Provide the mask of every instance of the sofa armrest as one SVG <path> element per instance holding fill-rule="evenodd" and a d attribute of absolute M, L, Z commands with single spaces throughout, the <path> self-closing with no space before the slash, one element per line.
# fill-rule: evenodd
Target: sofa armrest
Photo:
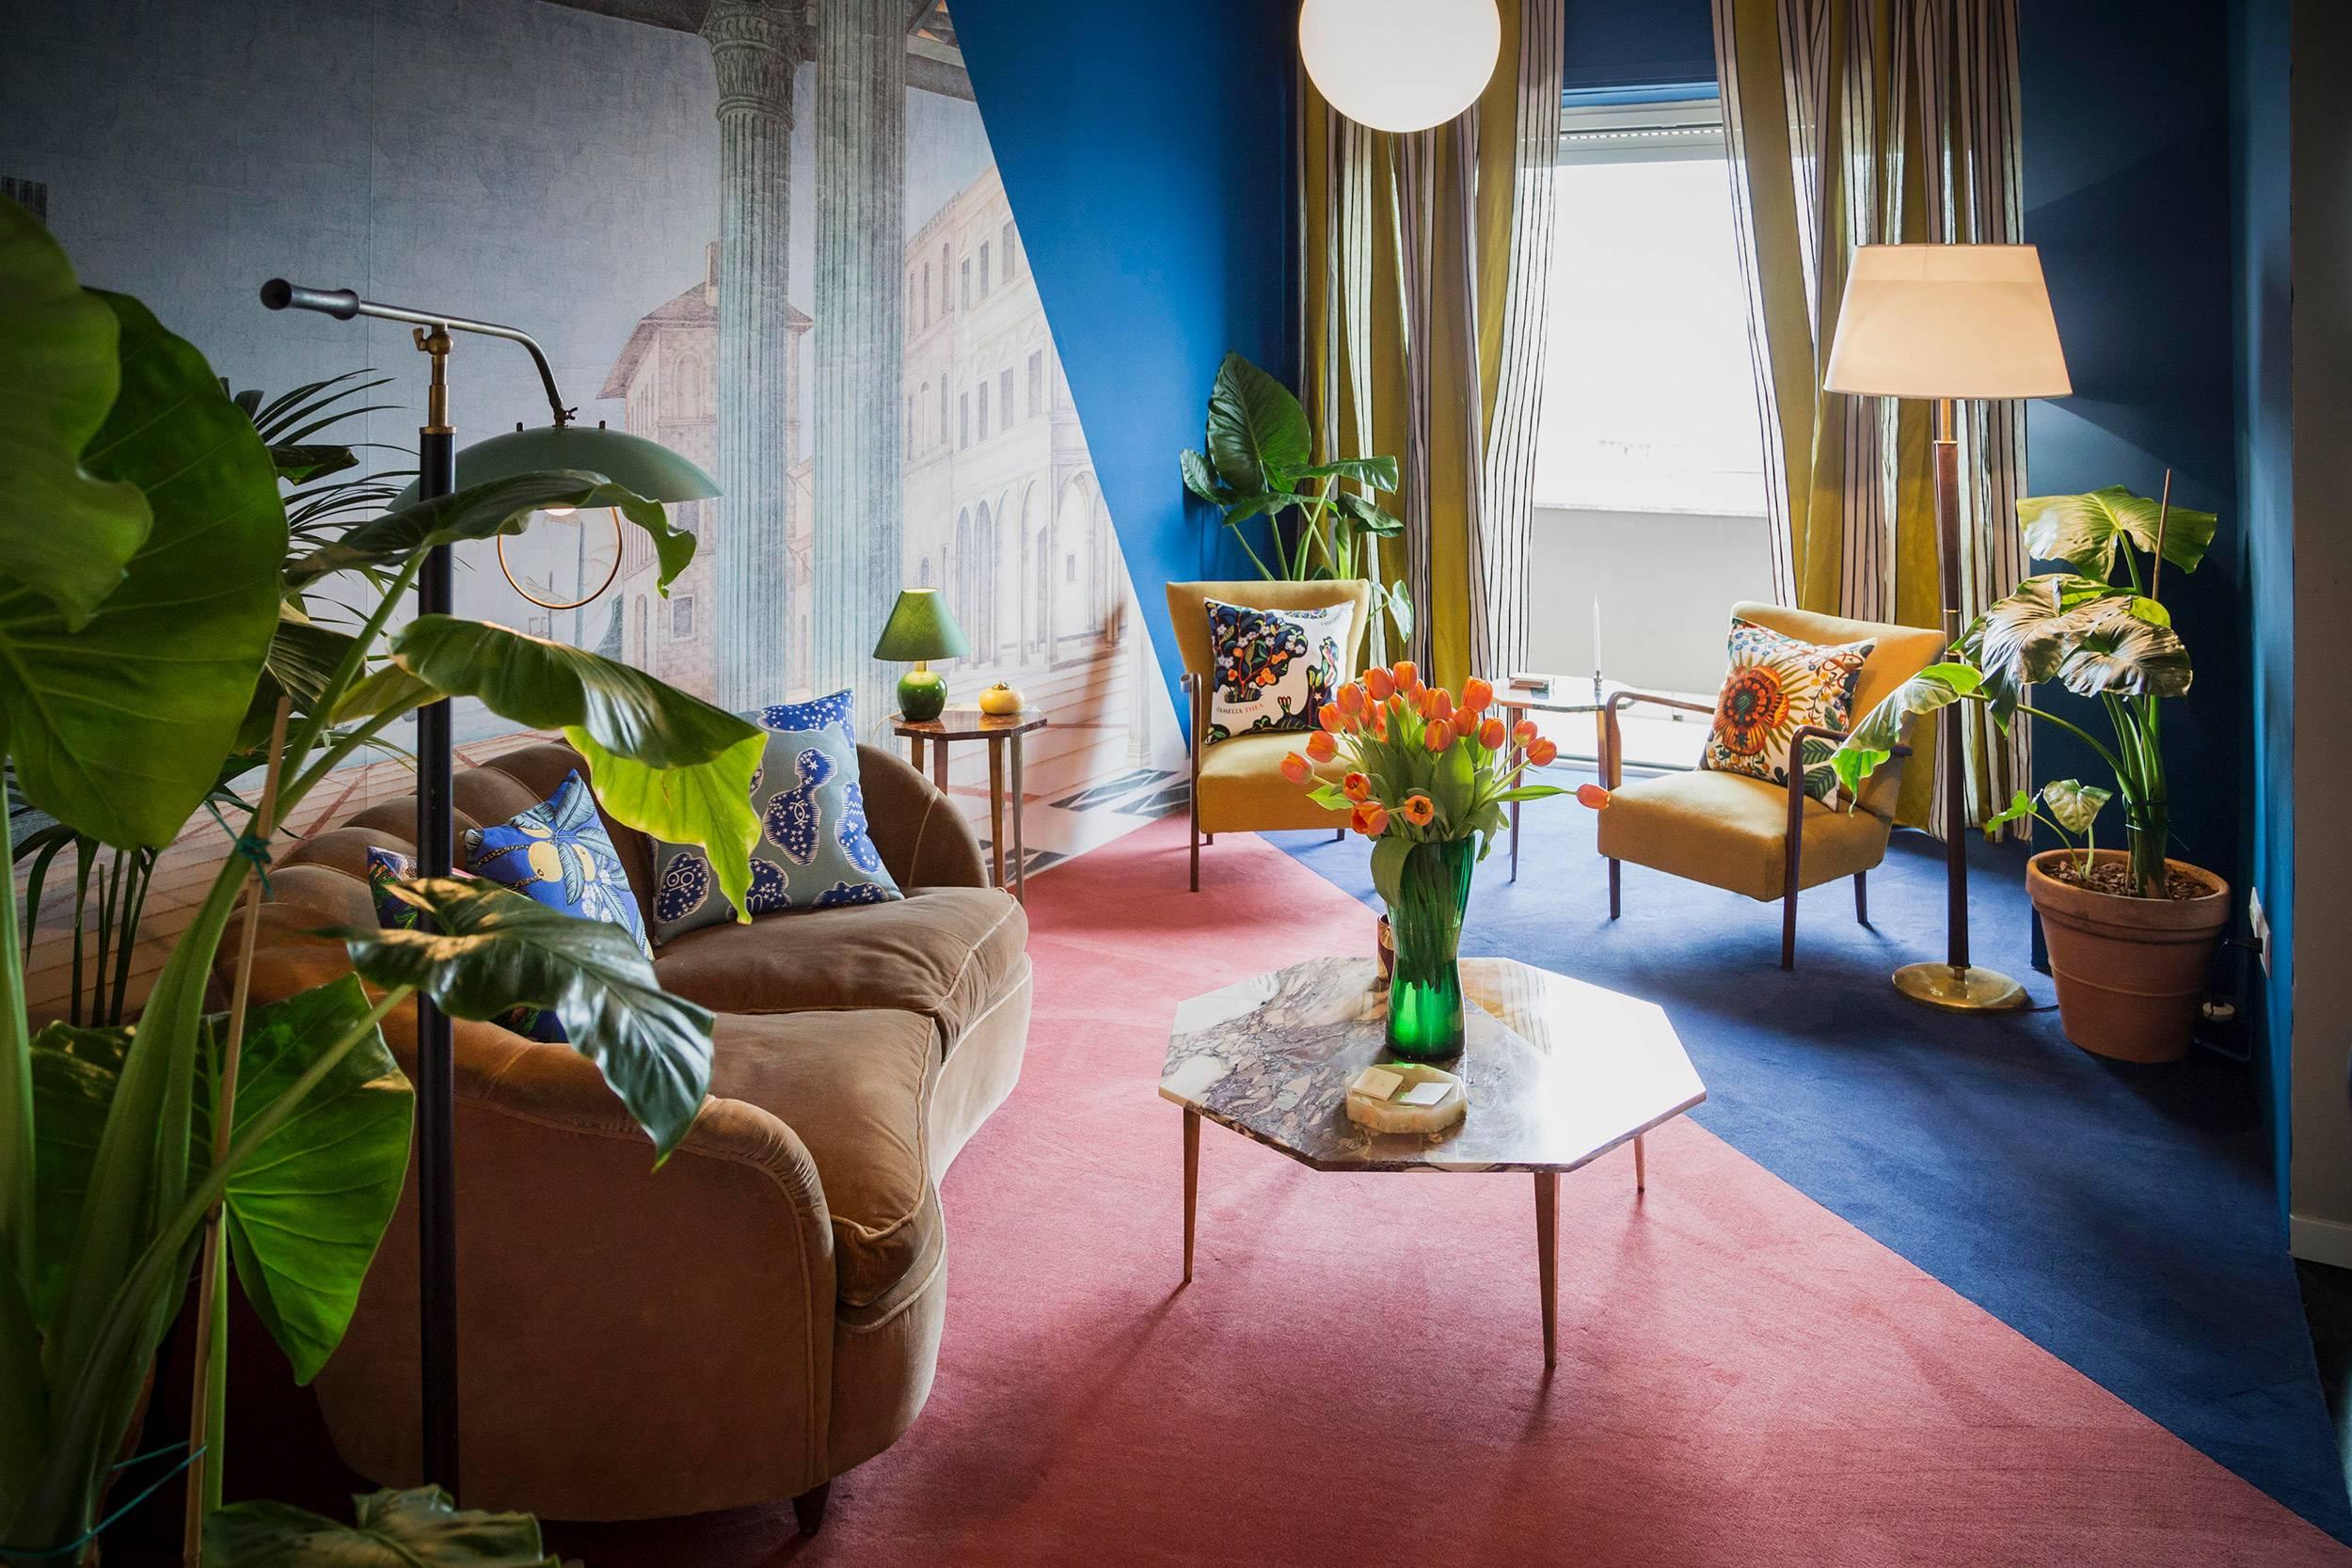
<path fill-rule="evenodd" d="M 901 887 L 992 886 L 977 834 L 959 810 L 906 760 L 881 748 L 861 744 L 858 749 L 861 780 L 869 832 L 889 871 Z"/>

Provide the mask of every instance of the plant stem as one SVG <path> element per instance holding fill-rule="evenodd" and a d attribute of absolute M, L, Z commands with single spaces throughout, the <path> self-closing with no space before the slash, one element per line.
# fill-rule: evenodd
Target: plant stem
<path fill-rule="evenodd" d="M 0 1233 L 4 1231 L 9 1254 L 4 1262 L 28 1289 L 34 1262 L 34 1119 L 29 1024 L 24 990 L 20 927 L 16 912 L 13 868 L 12 819 L 0 808 L 0 848 L 9 872 L 0 882 L 0 1047 L 8 1056 L 0 1066 Z"/>
<path fill-rule="evenodd" d="M 1269 568 L 1250 545 L 1238 524 L 1228 521 L 1226 526 L 1232 531 L 1263 578 L 1269 580 L 1280 580 L 1280 576 Z M 1279 551 L 1279 526 L 1270 524 L 1278 554 Z"/>
<path fill-rule="evenodd" d="M 2084 729 L 2046 709 L 2021 705 L 2015 712 L 2028 717 L 2036 721 L 2051 723 L 2073 734 L 2089 745 L 2117 775 L 2121 782 L 2124 772 L 2123 765 L 2110 749 Z M 1982 696 L 1971 694 L 1964 700 L 1987 702 Z"/>
<path fill-rule="evenodd" d="M 216 1200 L 205 1216 L 189 1435 L 190 1466 L 187 1473 L 183 1524 L 183 1568 L 200 1568 L 203 1522 L 220 1504 L 225 1412 L 226 1291 L 221 1206 Z M 258 877 L 246 890 L 245 914 L 227 1029 L 213 1102 L 212 1162 L 216 1167 L 229 1154 L 262 894 Z M 274 833 L 292 699 L 281 694 L 274 719 L 267 771 L 251 834 L 266 843 Z"/>

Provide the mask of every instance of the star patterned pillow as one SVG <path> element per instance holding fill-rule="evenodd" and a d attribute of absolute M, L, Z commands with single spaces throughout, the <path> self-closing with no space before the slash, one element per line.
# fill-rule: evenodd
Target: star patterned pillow
<path fill-rule="evenodd" d="M 1745 775 L 1786 786 L 1791 767 L 1790 743 L 1798 728 L 1817 725 L 1841 734 L 1851 728 L 1853 693 L 1862 669 L 1875 644 L 1873 640 L 1836 646 L 1805 643 L 1756 623 L 1735 618 L 1728 639 L 1729 668 L 1700 764 L 1706 768 Z M 1829 759 L 1836 743 L 1809 736 L 1795 765 L 1803 768 L 1804 793 L 1827 802 L 1837 785 Z"/>
<path fill-rule="evenodd" d="M 752 803 L 761 824 L 761 836 L 753 851 L 747 909 L 754 917 L 812 909 L 889 901 L 903 897 L 869 835 L 858 769 L 851 692 L 846 690 L 813 702 L 771 706 L 749 716 L 771 732 L 752 789 Z M 656 841 L 653 935 L 658 943 L 736 918 L 733 905 L 718 889 L 714 869 L 702 847 Z"/>

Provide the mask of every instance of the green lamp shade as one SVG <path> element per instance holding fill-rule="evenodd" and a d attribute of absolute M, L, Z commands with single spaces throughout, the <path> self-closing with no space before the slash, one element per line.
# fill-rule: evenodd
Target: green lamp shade
<path fill-rule="evenodd" d="M 875 648 L 873 657 L 882 660 L 916 661 L 961 657 L 970 653 L 969 645 L 937 589 L 916 588 L 902 591 Z"/>
<path fill-rule="evenodd" d="M 460 489 L 525 473 L 553 470 L 574 470 L 598 474 L 651 500 L 669 503 L 716 498 L 720 493 L 712 480 L 692 463 L 653 441 L 600 425 L 571 424 L 522 429 L 480 441 L 457 453 L 455 483 Z M 418 485 L 412 483 L 390 504 L 395 510 L 418 500 Z"/>

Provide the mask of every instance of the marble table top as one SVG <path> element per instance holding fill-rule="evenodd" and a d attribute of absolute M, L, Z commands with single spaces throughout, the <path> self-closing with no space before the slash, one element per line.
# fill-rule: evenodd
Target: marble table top
<path fill-rule="evenodd" d="M 1342 1105 L 1347 1085 L 1363 1068 L 1385 1060 L 1387 991 L 1371 958 L 1321 958 L 1233 984 L 1178 1006 L 1159 1088 L 1162 1097 L 1320 1170 L 1569 1171 L 1701 1102 L 1707 1093 L 1661 1007 L 1510 959 L 1463 959 L 1468 1044 L 1458 1060 L 1439 1063 L 1466 1080 L 1470 1102 L 1463 1121 L 1436 1134 L 1375 1134 L 1347 1119 Z"/>

